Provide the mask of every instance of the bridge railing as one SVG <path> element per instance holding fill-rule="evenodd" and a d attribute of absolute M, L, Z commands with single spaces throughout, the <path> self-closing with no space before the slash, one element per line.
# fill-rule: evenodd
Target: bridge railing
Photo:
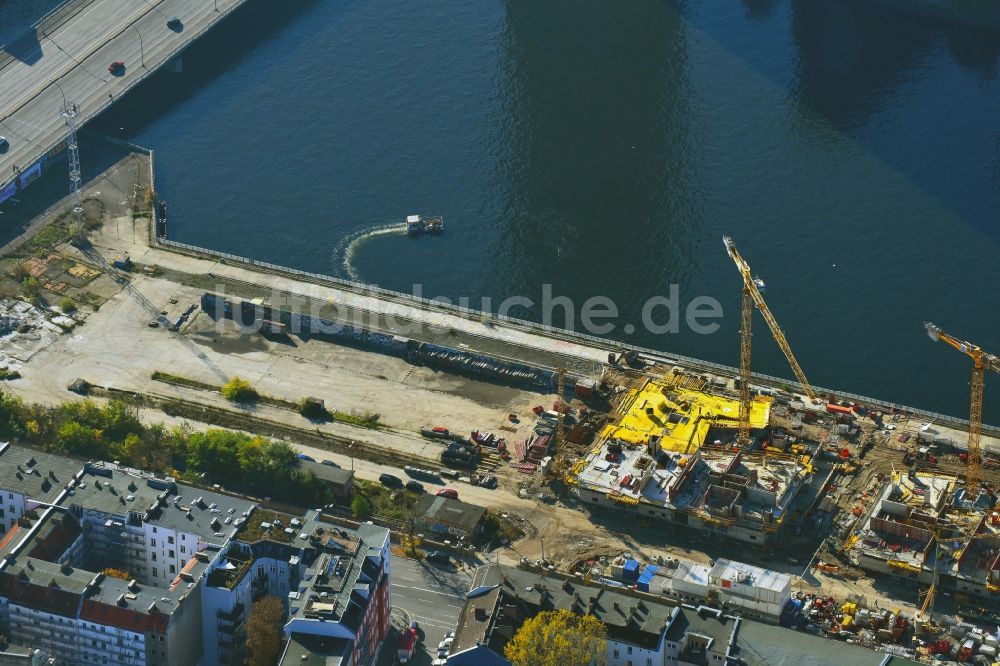
<path fill-rule="evenodd" d="M 735 367 L 630 344 L 508 316 L 500 315 L 440 301 L 394 291 L 359 282 L 301 270 L 164 238 L 158 238 L 159 244 L 221 259 L 303 278 L 320 284 L 341 287 L 357 293 L 374 295 L 396 302 L 479 318 L 486 317 L 523 329 L 574 342 L 584 342 L 603 351 L 632 351 L 655 360 L 731 377 L 739 377 L 739 370 Z M 954 416 L 929 411 L 849 392 L 813 386 L 815 392 L 889 411 L 894 410 L 915 415 L 927 420 L 961 429 L 968 429 L 969 421 Z M 760 384 L 802 391 L 803 387 L 797 381 L 760 373 L 753 373 L 754 381 Z M 1000 427 L 983 424 L 984 434 L 1000 436 Z"/>
<path fill-rule="evenodd" d="M 131 79 L 125 88 L 117 93 L 118 97 L 140 83 L 157 70 L 159 66 L 174 59 L 186 48 L 236 9 L 244 4 L 245 0 L 232 0 L 226 7 L 220 6 L 218 13 L 211 12 L 211 18 L 197 29 L 190 33 L 185 30 L 186 40 L 168 50 L 165 55 L 155 56 L 153 60 L 147 59 L 147 63 L 155 63 L 143 69 Z M 82 111 L 86 108 L 81 102 L 79 106 L 82 112 L 78 121 L 81 126 L 114 104 L 117 98 L 101 97 L 98 105 L 90 111 Z M 23 163 L 28 168 L 48 153 L 67 137 L 67 132 L 57 133 L 56 139 L 45 143 Z M 0 187 L 6 186 L 13 178 L 11 174 L 0 174 Z M 133 24 L 124 27 L 110 39 L 115 39 Z M 91 2 L 94 0 L 69 0 L 69 2 Z"/>
<path fill-rule="evenodd" d="M 95 0 L 65 0 L 61 4 L 54 8 L 9 42 L 0 46 L 0 69 L 17 60 L 17 56 L 13 53 L 21 41 L 31 36 L 39 34 L 46 35 L 60 26 L 77 14 Z"/>

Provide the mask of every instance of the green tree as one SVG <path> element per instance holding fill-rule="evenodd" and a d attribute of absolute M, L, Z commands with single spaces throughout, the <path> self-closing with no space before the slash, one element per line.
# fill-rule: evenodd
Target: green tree
<path fill-rule="evenodd" d="M 72 454 L 100 457 L 104 457 L 99 436 L 95 430 L 75 421 L 69 421 L 64 423 L 59 427 L 57 435 L 57 444 L 65 451 Z"/>
<path fill-rule="evenodd" d="M 129 464 L 141 469 L 159 472 L 166 470 L 169 462 L 169 450 L 163 446 L 162 439 L 155 436 L 139 435 L 135 433 L 129 433 L 125 438 L 122 448 L 123 455 Z M 159 432 L 163 430 L 163 425 L 157 424 Z"/>
<path fill-rule="evenodd" d="M 249 382 L 235 375 L 221 387 L 221 392 L 224 397 L 231 402 L 240 403 L 251 403 L 256 401 L 259 397 L 258 393 Z"/>
<path fill-rule="evenodd" d="M 281 600 L 273 596 L 266 596 L 253 604 L 246 622 L 246 642 L 247 653 L 246 665 L 251 666 L 274 666 L 278 658 L 282 643 L 284 609 Z"/>
<path fill-rule="evenodd" d="M 359 493 L 354 495 L 351 503 L 352 515 L 358 519 L 364 519 L 370 516 L 372 512 L 372 506 L 370 501 L 362 494 Z"/>
<path fill-rule="evenodd" d="M 0 437 L 20 437 L 26 435 L 26 426 L 30 418 L 31 410 L 16 396 L 7 392 L 0 392 Z"/>
<path fill-rule="evenodd" d="M 504 648 L 504 655 L 515 666 L 579 666 L 593 663 L 601 665 L 606 663 L 606 626 L 592 615 L 580 615 L 564 609 L 543 611 L 524 623 Z"/>

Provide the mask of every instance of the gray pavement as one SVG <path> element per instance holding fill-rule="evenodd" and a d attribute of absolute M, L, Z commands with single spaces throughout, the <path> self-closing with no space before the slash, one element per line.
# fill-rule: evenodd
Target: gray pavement
<path fill-rule="evenodd" d="M 473 569 L 467 567 L 441 566 L 395 556 L 392 563 L 391 590 L 393 608 L 404 609 L 411 619 L 419 622 L 418 651 L 411 663 L 420 666 L 429 665 L 436 655 L 437 647 L 447 631 L 455 629 L 460 610 L 464 602 L 464 596 L 471 584 Z M 394 663 L 395 647 L 394 641 L 382 652 L 379 662 L 380 666 Z"/>
<path fill-rule="evenodd" d="M 0 68 L 0 134 L 9 139 L 9 150 L 0 156 L 0 190 L 15 177 L 15 167 L 23 171 L 66 137 L 66 122 L 58 113 L 65 103 L 78 105 L 81 124 L 96 115 L 129 89 L 176 55 L 191 42 L 232 10 L 243 4 L 243 0 L 94 0 L 74 17 L 48 34 L 39 34 L 37 47 L 27 52 L 18 52 L 17 57 Z M 124 72 L 117 76 L 110 74 L 107 66 L 116 59 L 125 62 Z M 183 28 L 176 32 L 166 25 L 173 16 L 180 19 Z"/>

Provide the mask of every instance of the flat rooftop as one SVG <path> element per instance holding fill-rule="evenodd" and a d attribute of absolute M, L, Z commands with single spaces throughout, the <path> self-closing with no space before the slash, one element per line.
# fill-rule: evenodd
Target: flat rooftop
<path fill-rule="evenodd" d="M 258 508 L 250 514 L 247 518 L 238 528 L 234 538 L 250 544 L 260 541 L 268 540 L 291 545 L 301 533 L 304 523 L 303 518 L 262 508 Z"/>
<path fill-rule="evenodd" d="M 65 593 L 84 595 L 90 601 L 147 612 L 153 603 L 163 614 L 169 614 L 176 606 L 180 598 L 194 588 L 209 566 L 212 550 L 192 556 L 169 584 L 162 587 L 135 583 L 67 564 L 62 564 L 58 561 L 81 533 L 81 529 L 74 515 L 62 507 L 55 507 L 48 511 L 30 528 L 24 529 L 21 538 L 28 536 L 23 542 L 19 541 L 17 550 L 9 552 L 3 573 L 14 577 L 20 585 L 30 584 L 55 589 Z"/>
<path fill-rule="evenodd" d="M 344 638 L 338 638 L 296 633 L 291 636 L 286 646 L 278 666 L 328 666 L 346 663 L 345 658 L 349 658 L 353 650 L 354 641 Z M 385 644 L 384 650 L 394 649 L 394 645 Z"/>
<path fill-rule="evenodd" d="M 887 657 L 885 653 L 835 640 L 819 637 L 803 632 L 743 619 L 740 624 L 732 655 L 741 658 L 749 666 L 882 666 Z"/>
<path fill-rule="evenodd" d="M 289 621 L 300 619 L 341 622 L 350 625 L 361 618 L 354 618 L 358 605 L 366 602 L 369 592 L 365 579 L 374 577 L 377 573 L 372 558 L 380 558 L 382 546 L 389 535 L 386 528 L 364 523 L 352 530 L 329 522 L 318 511 L 310 511 L 300 534 L 306 535 L 308 545 L 318 550 L 319 554 L 306 571 L 297 591 L 290 594 Z"/>
<path fill-rule="evenodd" d="M 541 611 L 562 608 L 582 614 L 589 612 L 606 625 L 609 637 L 618 638 L 654 650 L 675 604 L 636 597 L 615 588 L 590 585 L 578 580 L 568 580 L 498 564 L 487 564 L 478 568 L 473 578 L 471 589 L 492 588 L 488 593 L 467 600 L 460 616 L 459 626 L 451 651 L 455 653 L 473 646 L 476 640 L 483 641 L 502 615 L 503 620 L 517 625 Z M 488 619 L 476 619 L 475 608 L 482 608 Z M 496 641 L 489 641 L 491 647 L 503 649 Z"/>
<path fill-rule="evenodd" d="M 25 495 L 32 500 L 43 503 L 51 503 L 55 501 L 64 488 L 83 467 L 83 463 L 67 457 L 46 453 L 0 441 L 0 489 Z"/>
<path fill-rule="evenodd" d="M 415 512 L 424 520 L 431 523 L 439 523 L 472 533 L 480 523 L 487 510 L 483 507 L 471 504 L 455 499 L 427 494 L 422 494 L 416 499 Z"/>
<path fill-rule="evenodd" d="M 180 484 L 171 478 L 159 478 L 151 474 L 106 463 L 87 463 L 85 473 L 73 488 L 64 503 L 110 515 L 124 517 L 126 513 L 135 512 L 145 516 L 145 521 L 171 529 L 196 535 L 208 543 L 222 544 L 232 532 L 242 524 L 256 506 L 256 502 Z"/>
<path fill-rule="evenodd" d="M 770 590 L 779 593 L 790 589 L 792 576 L 786 574 L 744 563 L 725 559 L 718 559 L 711 570 L 710 577 L 728 581 L 735 581 L 754 588 Z"/>

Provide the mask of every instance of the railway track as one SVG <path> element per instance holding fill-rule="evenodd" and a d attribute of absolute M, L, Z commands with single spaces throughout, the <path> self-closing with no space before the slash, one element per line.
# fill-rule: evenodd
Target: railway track
<path fill-rule="evenodd" d="M 253 434 L 300 444 L 399 468 L 408 465 L 431 469 L 443 467 L 439 460 L 370 444 L 361 440 L 284 424 L 244 412 L 238 412 L 181 398 L 163 396 L 151 393 L 139 393 L 131 391 L 118 391 L 92 387 L 90 393 L 111 398 L 137 397 L 144 406 L 158 409 L 169 415 L 220 427 L 249 432 Z"/>

